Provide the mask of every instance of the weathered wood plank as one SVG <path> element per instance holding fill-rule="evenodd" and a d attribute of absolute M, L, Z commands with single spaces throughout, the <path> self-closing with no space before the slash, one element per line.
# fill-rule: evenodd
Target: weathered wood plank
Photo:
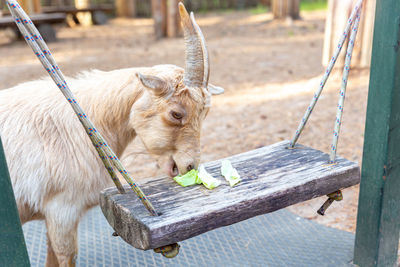
<path fill-rule="evenodd" d="M 339 157 L 337 165 L 326 165 L 329 155 L 317 150 L 299 145 L 296 149 L 287 149 L 288 141 L 284 141 L 276 144 L 233 156 L 229 158 L 242 177 L 242 182 L 234 188 L 230 187 L 220 174 L 220 160 L 205 164 L 207 170 L 215 177 L 223 181 L 221 186 L 213 190 L 207 190 L 202 185 L 183 188 L 175 183 L 171 178 L 161 177 L 149 180 L 140 185 L 161 215 L 157 217 L 151 217 L 133 192 L 122 195 L 113 188 L 106 189 L 101 193 L 100 204 L 104 214 L 110 224 L 119 235 L 127 242 L 137 248 L 146 250 L 166 245 L 187 239 L 222 226 L 226 226 L 255 216 L 270 212 L 359 183 L 359 168 L 357 164 Z"/>

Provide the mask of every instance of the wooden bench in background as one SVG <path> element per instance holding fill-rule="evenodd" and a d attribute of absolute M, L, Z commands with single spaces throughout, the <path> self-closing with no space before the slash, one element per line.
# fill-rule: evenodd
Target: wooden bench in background
<path fill-rule="evenodd" d="M 98 5 L 86 7 L 78 8 L 72 6 L 56 7 L 42 7 L 42 12 L 47 14 L 62 13 L 66 14 L 67 16 L 71 16 L 73 20 L 76 24 L 83 24 L 79 20 L 78 13 L 89 12 L 91 15 L 92 23 L 96 25 L 105 25 L 108 21 L 108 17 L 105 13 L 112 13 L 114 10 L 114 6 L 110 4 L 101 4 L 103 5 Z"/>
<path fill-rule="evenodd" d="M 56 31 L 52 25 L 55 24 L 65 23 L 66 15 L 63 13 L 54 13 L 50 14 L 31 14 L 30 17 L 32 21 L 38 29 L 45 41 L 49 42 L 56 41 Z M 17 36 L 21 36 L 19 32 L 12 16 L 5 16 L 0 18 L 0 28 L 11 28 L 17 32 Z"/>

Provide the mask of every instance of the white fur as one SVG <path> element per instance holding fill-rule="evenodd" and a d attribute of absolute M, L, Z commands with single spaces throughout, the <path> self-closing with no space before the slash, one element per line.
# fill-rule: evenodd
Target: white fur
<path fill-rule="evenodd" d="M 0 91 L 0 130 L 13 187 L 22 223 L 34 219 L 45 219 L 50 240 L 47 264 L 51 265 L 51 255 L 55 254 L 59 264 L 68 266 L 76 250 L 76 227 L 79 219 L 88 208 L 98 204 L 99 191 L 113 184 L 83 128 L 69 104 L 50 78 L 21 84 L 13 88 Z M 161 65 L 151 68 L 127 69 L 108 72 L 94 71 L 82 74 L 77 78 L 67 79 L 67 82 L 86 113 L 119 157 L 127 145 L 138 134 L 131 124 L 133 106 L 137 99 L 147 99 L 149 94 L 134 75 L 138 72 L 156 75 L 173 82 L 182 78 L 183 70 L 175 66 Z M 158 125 L 159 131 L 163 131 L 163 126 Z"/>

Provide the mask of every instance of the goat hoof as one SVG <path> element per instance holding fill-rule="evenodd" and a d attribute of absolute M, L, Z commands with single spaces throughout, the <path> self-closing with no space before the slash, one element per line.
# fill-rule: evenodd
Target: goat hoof
<path fill-rule="evenodd" d="M 113 232 L 112 236 L 119 236 L 117 232 Z"/>
<path fill-rule="evenodd" d="M 161 253 L 164 257 L 169 258 L 173 258 L 179 254 L 180 245 L 176 243 L 173 244 L 161 247 L 154 249 L 154 252 L 159 253 Z"/>

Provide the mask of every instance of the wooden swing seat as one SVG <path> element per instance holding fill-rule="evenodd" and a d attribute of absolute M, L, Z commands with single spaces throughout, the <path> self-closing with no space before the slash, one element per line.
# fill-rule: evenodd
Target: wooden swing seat
<path fill-rule="evenodd" d="M 327 164 L 330 155 L 305 146 L 298 145 L 293 149 L 288 149 L 289 141 L 285 141 L 237 155 L 228 158 L 242 177 L 242 182 L 232 188 L 220 174 L 221 160 L 205 163 L 206 170 L 215 177 L 223 181 L 221 185 L 215 189 L 209 190 L 202 185 L 198 185 L 190 187 L 181 187 L 168 177 L 154 178 L 139 184 L 161 216 L 151 216 L 134 193 L 126 186 L 127 194 L 119 194 L 116 188 L 109 188 L 101 191 L 100 202 L 101 208 L 109 223 L 120 237 L 133 246 L 143 250 L 152 249 L 175 243 L 223 226 L 230 225 L 255 216 L 275 211 L 282 208 L 358 184 L 360 180 L 360 172 L 358 164 L 339 157 L 336 164 Z"/>

